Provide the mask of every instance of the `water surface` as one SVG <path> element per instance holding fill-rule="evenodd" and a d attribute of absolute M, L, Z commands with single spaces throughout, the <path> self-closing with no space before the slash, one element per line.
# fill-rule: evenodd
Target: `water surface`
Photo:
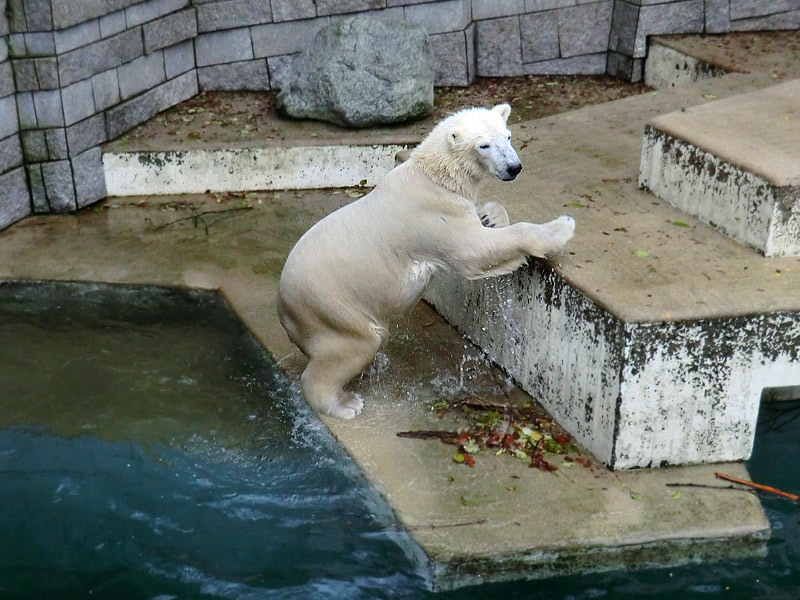
<path fill-rule="evenodd" d="M 736 598 L 793 599 L 800 597 L 800 533 L 797 504 L 773 497 L 762 500 L 774 530 L 767 557 L 708 564 L 486 585 L 436 595 L 427 590 L 411 543 L 388 509 L 219 297 L 208 293 L 117 286 L 0 284 L 0 598 L 92 598 L 161 600 L 191 598 L 267 599 L 274 598 L 435 598 L 445 600 L 481 598 L 579 599 L 600 598 Z M 800 491 L 800 470 L 796 466 L 800 436 L 800 402 L 766 403 L 762 408 L 754 455 L 748 465 L 753 479 L 790 491 Z"/>

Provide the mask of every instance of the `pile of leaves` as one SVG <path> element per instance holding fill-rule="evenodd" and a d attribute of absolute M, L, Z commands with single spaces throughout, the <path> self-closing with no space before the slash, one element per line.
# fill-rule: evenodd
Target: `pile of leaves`
<path fill-rule="evenodd" d="M 580 464 L 586 467 L 592 467 L 590 460 L 577 455 L 579 450 L 570 436 L 537 406 L 531 403 L 519 406 L 492 403 L 470 396 L 449 401 L 440 399 L 429 407 L 441 417 L 452 411 L 456 411 L 468 419 L 469 424 L 454 431 L 426 430 L 399 432 L 398 437 L 421 439 L 438 439 L 444 443 L 458 446 L 453 458 L 456 463 L 474 467 L 476 463 L 476 456 L 483 452 L 499 455 L 505 454 L 528 463 L 529 467 L 548 472 L 556 471 L 558 467 L 548 460 L 548 456 L 563 455 L 563 462 Z"/>

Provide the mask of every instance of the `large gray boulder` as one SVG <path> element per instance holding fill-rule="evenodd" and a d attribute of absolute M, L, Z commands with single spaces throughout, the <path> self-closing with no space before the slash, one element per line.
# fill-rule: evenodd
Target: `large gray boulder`
<path fill-rule="evenodd" d="M 371 17 L 360 16 L 335 22 L 319 31 L 310 47 L 293 63 L 291 76 L 277 97 L 277 107 L 282 114 L 295 118 L 318 119 L 349 127 L 361 127 L 402 122 L 422 118 L 432 112 L 434 71 L 426 33 L 416 25 L 406 22 L 384 22 Z"/>

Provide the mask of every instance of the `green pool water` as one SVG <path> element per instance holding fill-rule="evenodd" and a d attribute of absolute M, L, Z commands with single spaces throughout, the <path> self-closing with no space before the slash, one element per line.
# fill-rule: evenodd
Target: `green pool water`
<path fill-rule="evenodd" d="M 190 598 L 268 599 L 273 598 L 430 598 L 453 599 L 492 598 L 580 599 L 597 598 L 800 598 L 800 535 L 797 504 L 772 497 L 762 500 L 774 530 L 767 557 L 710 564 L 489 585 L 438 594 L 428 591 L 414 544 L 396 523 L 391 512 L 220 298 L 210 293 L 81 284 L 0 284 L 0 598 L 91 598 L 164 600 Z M 748 465 L 754 479 L 791 491 L 800 490 L 800 473 L 796 466 L 800 436 L 800 403 L 789 401 L 763 405 L 754 455 Z"/>

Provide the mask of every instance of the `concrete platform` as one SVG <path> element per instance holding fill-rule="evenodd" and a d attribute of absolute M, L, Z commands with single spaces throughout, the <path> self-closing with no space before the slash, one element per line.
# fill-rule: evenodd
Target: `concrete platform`
<path fill-rule="evenodd" d="M 780 85 L 660 116 L 651 121 L 645 133 L 639 178 L 640 185 L 671 204 L 709 224 L 734 239 L 769 256 L 800 256 L 800 108 L 796 99 L 800 96 L 800 78 Z"/>
<path fill-rule="evenodd" d="M 483 582 L 691 562 L 764 553 L 769 526 L 755 495 L 727 490 L 681 488 L 679 497 L 667 482 L 714 484 L 714 469 L 747 478 L 743 464 L 651 470 L 616 474 L 598 465 L 590 469 L 578 465 L 545 474 L 508 455 L 477 454 L 475 469 L 453 463 L 453 447 L 436 442 L 397 438 L 399 430 L 457 428 L 458 420 L 439 419 L 428 404 L 462 389 L 490 401 L 529 402 L 525 393 L 504 384 L 505 378 L 483 361 L 481 353 L 423 304 L 393 332 L 385 350 L 390 360 L 389 374 L 357 383 L 368 404 L 356 421 L 323 420 L 378 489 L 420 546 L 411 549 L 434 589 L 449 589 Z M 346 196 L 322 192 L 282 192 L 241 195 L 115 199 L 76 215 L 31 217 L 0 233 L 0 280 L 45 279 L 182 286 L 219 290 L 239 317 L 293 378 L 304 364 L 279 326 L 275 309 L 278 270 L 293 243 L 308 226 L 346 201 Z"/>

